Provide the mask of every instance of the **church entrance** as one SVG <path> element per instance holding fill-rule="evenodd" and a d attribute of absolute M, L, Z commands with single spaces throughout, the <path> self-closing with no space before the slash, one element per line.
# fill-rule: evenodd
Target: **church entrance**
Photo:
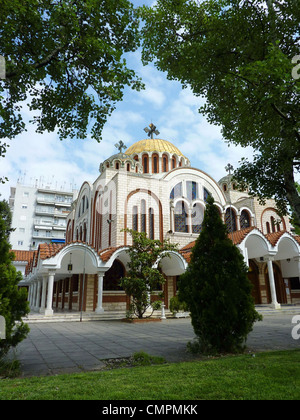
<path fill-rule="evenodd" d="M 118 260 L 116 259 L 113 263 L 111 267 L 105 274 L 103 278 L 103 306 L 105 311 L 126 311 L 129 307 L 130 301 L 125 292 L 120 285 L 120 279 L 125 276 L 126 273 L 124 265 Z M 98 282 L 95 278 L 95 290 L 94 309 L 95 311 L 97 301 L 98 289 Z"/>
<path fill-rule="evenodd" d="M 120 280 L 125 274 L 125 270 L 123 265 L 120 261 L 116 260 L 115 260 L 112 265 L 110 269 L 105 273 L 103 283 L 103 290 L 112 291 L 116 291 L 123 290 L 120 285 Z"/>
<path fill-rule="evenodd" d="M 273 269 L 275 286 L 277 299 L 277 302 L 281 304 L 285 304 L 287 303 L 287 299 L 285 287 L 280 267 L 276 264 L 273 263 Z M 269 278 L 268 272 L 268 268 L 266 266 L 265 273 L 265 282 L 268 287 L 267 286 L 268 296 L 268 303 L 271 303 L 271 296 Z"/>
<path fill-rule="evenodd" d="M 250 260 L 249 263 L 249 270 L 248 277 L 251 282 L 253 287 L 252 290 L 252 295 L 254 299 L 255 304 L 261 304 L 260 284 L 259 283 L 259 271 L 257 266 L 254 261 Z"/>

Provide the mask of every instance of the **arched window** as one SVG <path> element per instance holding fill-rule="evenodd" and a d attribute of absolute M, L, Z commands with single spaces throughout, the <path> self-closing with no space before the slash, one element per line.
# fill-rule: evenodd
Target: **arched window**
<path fill-rule="evenodd" d="M 127 172 L 130 172 L 130 163 L 127 163 Z"/>
<path fill-rule="evenodd" d="M 236 214 L 234 210 L 230 208 L 227 208 L 225 216 L 225 223 L 227 226 L 229 232 L 233 232 L 237 230 L 236 219 Z"/>
<path fill-rule="evenodd" d="M 270 223 L 268 222 L 266 222 L 266 225 L 267 233 L 271 233 L 270 227 Z"/>
<path fill-rule="evenodd" d="M 87 228 L 86 223 L 84 223 L 83 230 L 83 242 L 86 242 L 87 238 Z"/>
<path fill-rule="evenodd" d="M 152 157 L 152 171 L 153 173 L 157 173 L 160 171 L 158 170 L 159 164 L 159 158 L 157 154 L 153 154 Z"/>
<path fill-rule="evenodd" d="M 273 216 L 271 216 L 271 222 L 272 232 L 275 232 L 276 231 L 275 226 L 275 220 Z"/>
<path fill-rule="evenodd" d="M 146 232 L 146 202 L 145 200 L 141 200 L 141 232 Z"/>
<path fill-rule="evenodd" d="M 174 188 L 172 190 L 170 194 L 170 199 L 174 199 L 174 198 L 182 196 L 182 184 L 181 182 L 177 184 L 176 184 Z"/>
<path fill-rule="evenodd" d="M 162 172 L 168 172 L 168 156 L 164 155 L 163 154 L 162 161 Z"/>
<path fill-rule="evenodd" d="M 149 160 L 148 155 L 143 155 L 142 160 L 143 168 L 143 172 L 145 173 L 149 173 Z"/>
<path fill-rule="evenodd" d="M 149 237 L 150 239 L 154 239 L 154 212 L 153 208 L 149 208 Z"/>
<path fill-rule="evenodd" d="M 115 165 L 115 169 L 118 170 L 119 170 L 119 162 L 116 162 Z"/>
<path fill-rule="evenodd" d="M 240 223 L 241 229 L 246 229 L 244 228 L 250 227 L 250 216 L 248 211 L 244 210 L 241 213 L 240 219 Z"/>
<path fill-rule="evenodd" d="M 203 190 L 204 197 L 204 201 L 207 202 L 208 197 L 212 195 L 211 194 L 205 187 Z"/>
<path fill-rule="evenodd" d="M 182 201 L 178 201 L 175 207 L 174 217 L 175 227 L 175 232 L 181 232 L 188 233 L 189 229 L 188 228 L 188 213 L 186 208 L 186 204 Z"/>
<path fill-rule="evenodd" d="M 132 216 L 132 228 L 134 231 L 138 231 L 138 210 L 137 206 L 135 206 L 133 207 Z"/>
<path fill-rule="evenodd" d="M 190 200 L 190 201 L 195 199 L 198 198 L 197 189 L 197 183 L 193 181 L 187 181 L 186 184 L 186 191 L 188 200 Z"/>
<path fill-rule="evenodd" d="M 172 168 L 173 170 L 176 166 L 176 159 L 174 155 L 172 158 Z"/>
<path fill-rule="evenodd" d="M 193 206 L 191 217 L 192 231 L 192 233 L 200 233 L 202 228 L 203 216 L 203 212 L 202 207 L 199 203 L 195 203 Z"/>

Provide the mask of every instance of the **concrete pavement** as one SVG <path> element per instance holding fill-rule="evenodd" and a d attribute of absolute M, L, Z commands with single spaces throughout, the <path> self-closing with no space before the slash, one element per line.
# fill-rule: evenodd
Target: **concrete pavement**
<path fill-rule="evenodd" d="M 127 357 L 138 351 L 142 350 L 151 355 L 161 355 L 169 362 L 190 360 L 194 357 L 186 351 L 186 344 L 195 337 L 190 319 L 168 319 L 160 322 L 133 324 L 116 321 L 64 322 L 50 323 L 36 323 L 30 324 L 31 331 L 26 339 L 18 345 L 15 351 L 17 359 L 21 362 L 22 376 L 29 376 L 47 375 L 103 369 L 105 359 Z M 292 330 L 295 325 L 291 323 L 295 313 L 279 313 L 264 316 L 264 320 L 255 324 L 254 329 L 248 337 L 247 346 L 253 352 L 272 350 L 280 350 L 296 348 L 300 348 L 300 339 L 296 340 L 292 338 Z M 298 331 L 300 335 L 300 327 Z"/>

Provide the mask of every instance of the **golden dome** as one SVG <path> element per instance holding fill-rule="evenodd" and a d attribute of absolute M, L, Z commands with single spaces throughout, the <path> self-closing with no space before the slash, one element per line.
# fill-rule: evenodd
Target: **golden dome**
<path fill-rule="evenodd" d="M 137 154 L 144 152 L 162 152 L 160 153 L 166 152 L 171 154 L 177 154 L 178 156 L 185 157 L 178 148 L 168 141 L 167 140 L 157 139 L 145 139 L 139 141 L 135 143 L 131 146 L 124 152 L 126 155 L 130 155 Z"/>

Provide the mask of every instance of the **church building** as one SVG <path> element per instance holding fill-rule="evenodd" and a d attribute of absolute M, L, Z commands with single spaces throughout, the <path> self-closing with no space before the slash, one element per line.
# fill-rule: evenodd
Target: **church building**
<path fill-rule="evenodd" d="M 240 251 L 249 267 L 249 277 L 253 285 L 253 296 L 257 305 L 269 305 L 274 308 L 280 308 L 282 304 L 300 303 L 299 263 L 300 249 L 300 238 L 292 234 L 289 218 L 278 216 L 273 199 L 263 205 L 245 192 L 238 191 L 232 180 L 231 167 L 227 167 L 228 174 L 218 181 L 200 169 L 191 167 L 189 158 L 169 141 L 155 138 L 159 133 L 151 123 L 146 130 L 148 138 L 136 142 L 128 148 L 121 142 L 116 145 L 118 152 L 100 163 L 99 175 L 93 183 L 84 182 L 67 218 L 66 244 L 40 244 L 38 250 L 34 251 L 26 270 L 25 282 L 29 287 L 29 299 L 32 310 L 51 316 L 55 310 L 93 312 L 99 314 L 110 312 L 125 313 L 129 306 L 129 299 L 119 285 L 119 279 L 125 275 L 128 265 L 128 248 L 131 244 L 131 237 L 124 228 L 146 233 L 150 239 L 167 239 L 178 245 L 178 252 L 172 251 L 171 256 L 161 259 L 160 265 L 166 281 L 163 287 L 165 308 L 169 309 L 170 299 L 176 294 L 178 278 L 187 268 L 193 246 L 201 230 L 207 197 L 212 195 L 224 223 L 228 226 L 229 236 Z"/>

